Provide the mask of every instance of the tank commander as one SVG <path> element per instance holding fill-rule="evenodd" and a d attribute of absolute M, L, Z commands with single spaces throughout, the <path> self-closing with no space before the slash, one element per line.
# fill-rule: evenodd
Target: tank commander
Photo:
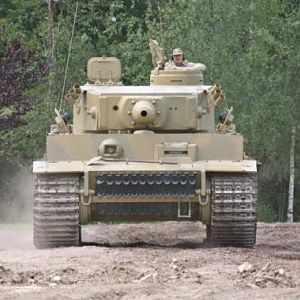
<path fill-rule="evenodd" d="M 196 63 L 188 62 L 185 58 L 183 51 L 179 48 L 177 48 L 173 50 L 171 61 L 167 62 L 164 69 L 167 70 L 180 70 L 184 69 L 191 70 L 196 70 L 200 69 L 201 70 L 205 70 L 206 68 L 206 66 L 200 63 Z"/>

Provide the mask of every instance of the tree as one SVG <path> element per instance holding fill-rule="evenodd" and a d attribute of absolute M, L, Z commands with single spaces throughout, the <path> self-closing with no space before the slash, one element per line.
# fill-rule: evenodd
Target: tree
<path fill-rule="evenodd" d="M 239 1 L 215 0 L 202 1 L 170 0 L 118 0 L 104 1 L 79 1 L 78 13 L 66 82 L 66 90 L 76 82 L 84 83 L 86 79 L 85 69 L 87 60 L 93 56 L 117 56 L 122 62 L 122 80 L 124 84 L 147 85 L 152 64 L 148 46 L 149 38 L 156 38 L 169 57 L 173 48 L 181 47 L 190 61 L 201 62 L 208 66 L 204 76 L 205 84 L 211 84 L 217 81 L 221 83 L 227 99 L 224 106 L 233 106 L 237 128 L 244 136 L 247 153 L 263 163 L 259 173 L 259 204 L 266 208 L 269 221 L 278 220 L 283 221 L 287 210 L 287 196 L 290 174 L 289 154 L 293 126 L 299 127 L 300 103 L 299 99 L 300 87 L 300 5 L 298 0 Z M 4 160 L 20 165 L 21 161 L 28 164 L 34 159 L 42 156 L 45 149 L 45 136 L 53 122 L 54 108 L 72 109 L 63 100 L 62 88 L 74 14 L 77 1 L 3 0 L 0 4 L 0 28 L 6 28 L 5 33 L 0 34 L 0 62 L 1 66 L 6 62 L 5 70 L 0 75 L 1 87 L 0 102 L 4 103 L 4 96 L 10 100 L 14 94 L 16 102 L 6 100 L 5 104 L 0 104 L 0 117 L 3 125 L 13 129 L 15 125 L 28 124 L 0 134 L 0 146 L 7 145 Z M 33 63 L 24 64 L 24 78 L 20 76 L 15 85 L 24 93 L 18 95 L 11 87 L 12 81 L 5 79 L 8 75 L 7 69 L 13 70 L 17 55 L 22 56 L 26 49 L 36 49 L 32 56 Z M 296 167 L 300 160 L 300 152 L 296 150 L 300 145 L 300 130 L 297 129 L 295 151 L 294 220 L 299 219 L 300 213 L 299 199 L 300 193 L 299 171 Z M 43 62 L 50 58 L 53 65 L 47 80 L 42 81 Z M 13 48 L 12 40 L 17 40 L 22 50 L 15 48 L 15 56 L 9 54 L 9 49 Z M 27 78 L 35 78 L 33 83 Z M 18 76 L 15 72 L 9 76 Z M 16 57 L 8 61 L 8 57 Z"/>
<path fill-rule="evenodd" d="M 25 49 L 19 40 L 12 40 L 9 45 L 6 52 L 0 60 L 0 84 L 1 88 L 0 95 L 0 131 L 7 131 L 10 129 L 26 124 L 26 121 L 21 117 L 34 107 L 34 103 L 26 96 L 26 92 L 36 84 L 40 82 L 48 73 L 50 66 L 49 62 L 39 63 L 37 62 L 36 52 Z"/>

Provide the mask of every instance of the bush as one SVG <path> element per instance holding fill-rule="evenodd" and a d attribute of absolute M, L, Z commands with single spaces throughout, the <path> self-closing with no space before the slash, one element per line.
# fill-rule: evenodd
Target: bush
<path fill-rule="evenodd" d="M 258 201 L 257 206 L 257 215 L 258 221 L 265 222 L 276 222 L 277 218 L 277 216 L 276 212 L 269 202 L 262 201 Z"/>

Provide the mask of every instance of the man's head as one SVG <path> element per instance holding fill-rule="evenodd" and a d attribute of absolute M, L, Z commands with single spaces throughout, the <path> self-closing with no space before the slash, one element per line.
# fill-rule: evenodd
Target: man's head
<path fill-rule="evenodd" d="M 179 48 L 177 48 L 173 50 L 172 59 L 176 66 L 181 66 L 182 63 L 184 59 L 183 51 Z"/>

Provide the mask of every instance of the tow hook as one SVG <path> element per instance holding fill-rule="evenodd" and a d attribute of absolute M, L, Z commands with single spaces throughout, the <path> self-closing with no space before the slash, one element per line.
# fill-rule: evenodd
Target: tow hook
<path fill-rule="evenodd" d="M 197 196 L 198 196 L 198 201 L 201 206 L 204 206 L 208 204 L 209 202 L 209 198 L 210 190 L 207 190 L 204 196 L 203 194 L 202 194 L 200 189 L 199 189 L 195 191 Z"/>
<path fill-rule="evenodd" d="M 91 204 L 92 196 L 96 195 L 95 194 L 95 191 L 91 189 L 89 189 L 88 192 L 88 196 L 85 196 L 84 194 L 84 190 L 79 190 L 80 197 L 80 201 L 83 205 L 88 206 Z M 87 202 L 86 200 L 87 198 Z"/>

